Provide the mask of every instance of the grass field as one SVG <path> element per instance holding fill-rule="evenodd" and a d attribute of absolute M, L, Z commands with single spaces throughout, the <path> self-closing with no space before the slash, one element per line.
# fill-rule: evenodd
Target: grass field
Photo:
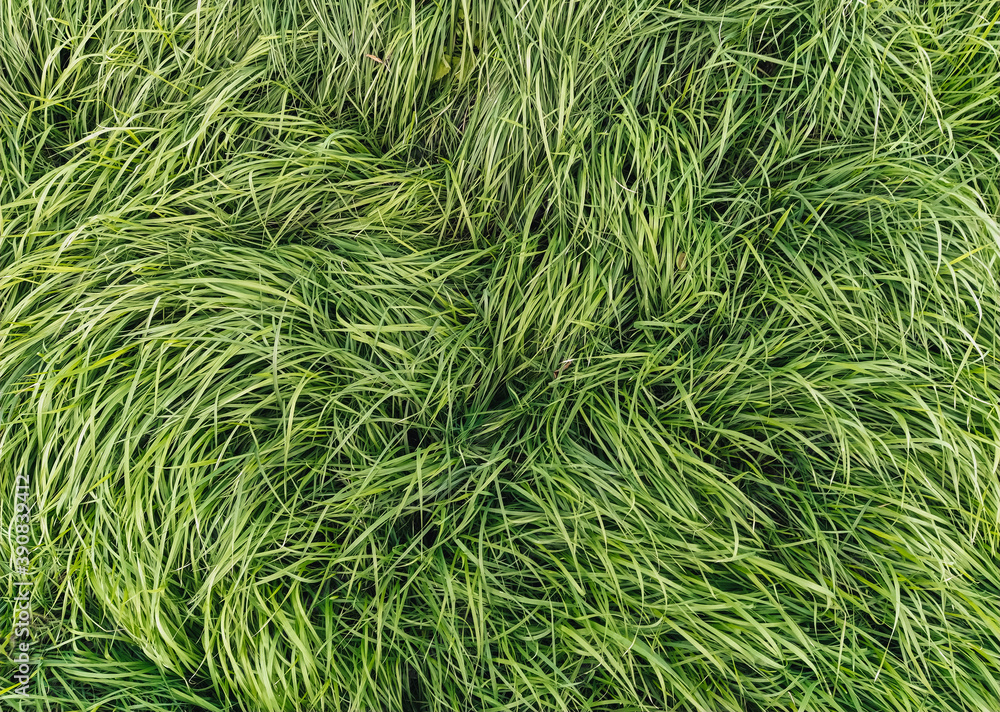
<path fill-rule="evenodd" d="M 998 712 L 1000 700 L 1000 0 L 407 0 L 0 0 L 0 507 L 2 567 L 3 709 L 69 712 L 452 712 Z M 18 683 L 20 642 L 30 646 L 29 683 Z"/>

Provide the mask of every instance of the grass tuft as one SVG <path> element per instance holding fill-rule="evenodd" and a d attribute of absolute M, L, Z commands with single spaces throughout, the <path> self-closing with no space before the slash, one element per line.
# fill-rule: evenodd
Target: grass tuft
<path fill-rule="evenodd" d="M 559 712 L 996 710 L 1000 699 L 1000 497 L 1000 2 L 832 0 L 428 2 L 0 0 L 0 472 L 5 586 L 0 617 L 14 621 L 18 583 L 32 581 L 30 694 L 15 695 L 16 651 L 8 642 L 2 697 L 26 710 Z M 30 481 L 30 572 L 16 571 L 16 486 Z"/>

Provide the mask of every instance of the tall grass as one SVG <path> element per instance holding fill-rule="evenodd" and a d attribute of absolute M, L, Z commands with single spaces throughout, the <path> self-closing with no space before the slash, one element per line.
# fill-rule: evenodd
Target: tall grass
<path fill-rule="evenodd" d="M 1000 152 L 1000 2 L 547 0 L 511 2 L 3 0 L 0 24 L 0 513 L 13 523 L 15 477 L 31 479 L 34 671 L 28 698 L 2 695 L 25 710 L 459 710 L 494 711 L 996 710 L 1000 704 Z M 13 540 L 4 536 L 4 621 L 14 616 Z"/>

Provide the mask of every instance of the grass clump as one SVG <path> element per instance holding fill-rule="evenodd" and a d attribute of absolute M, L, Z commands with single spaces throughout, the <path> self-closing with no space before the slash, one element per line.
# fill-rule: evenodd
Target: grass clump
<path fill-rule="evenodd" d="M 7 2 L 0 9 L 0 475 L 8 494 L 23 475 L 31 479 L 34 678 L 21 709 L 286 710 L 713 710 L 995 710 L 1000 699 L 1000 372 L 997 368 L 1000 216 L 1000 3 L 836 2 L 288 2 Z M 13 621 L 18 573 L 7 566 L 9 584 L 0 612 Z M 3 522 L 14 522 L 14 495 L 3 495 Z"/>

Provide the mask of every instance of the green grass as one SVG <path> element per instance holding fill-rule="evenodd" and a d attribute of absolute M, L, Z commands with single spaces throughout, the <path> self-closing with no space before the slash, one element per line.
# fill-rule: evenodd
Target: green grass
<path fill-rule="evenodd" d="M 666 0 L 286 0 L 0 0 L 0 511 L 5 581 L 0 618 L 14 621 L 14 492 L 18 474 L 31 478 L 33 607 L 31 696 L 13 696 L 14 663 L 2 663 L 5 704 L 33 711 L 652 712 L 656 711 L 995 712 L 1000 706 L 1000 54 L 1000 0 L 682 1 Z"/>

